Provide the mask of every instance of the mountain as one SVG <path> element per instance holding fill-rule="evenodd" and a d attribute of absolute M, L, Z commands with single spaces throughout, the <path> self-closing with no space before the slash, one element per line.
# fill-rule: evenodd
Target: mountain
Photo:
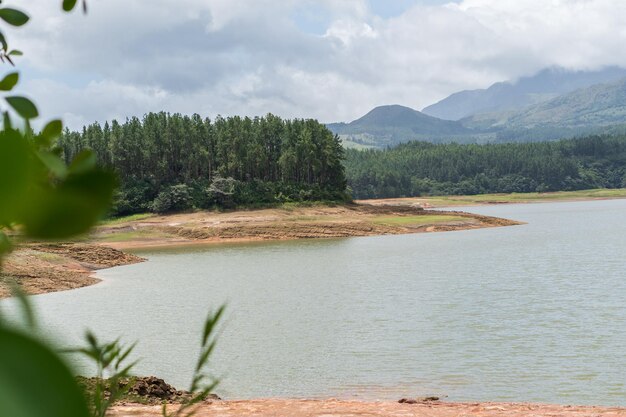
<path fill-rule="evenodd" d="M 626 76 L 626 69 L 615 67 L 609 67 L 596 71 L 570 71 L 560 68 L 553 68 L 545 69 L 530 77 L 521 78 L 515 82 L 499 82 L 486 89 L 460 91 L 422 110 L 424 114 L 447 120 L 459 120 L 476 114 L 517 110 L 552 99 L 558 96 L 583 88 L 598 84 L 613 82 Z"/>
<path fill-rule="evenodd" d="M 616 82 L 595 85 L 575 91 L 541 103 L 532 105 L 522 110 L 481 114 L 472 116 L 462 121 L 466 127 L 483 130 L 496 129 L 515 129 L 564 128 L 583 131 L 595 128 L 595 129 L 626 124 L 626 77 Z"/>
<path fill-rule="evenodd" d="M 334 123 L 326 125 L 330 130 L 341 137 L 345 144 L 358 144 L 368 147 L 380 147 L 418 139 L 427 140 L 470 134 L 471 131 L 462 126 L 459 122 L 443 120 L 429 116 L 410 108 L 398 105 L 387 105 L 375 108 L 362 117 L 350 123 Z"/>

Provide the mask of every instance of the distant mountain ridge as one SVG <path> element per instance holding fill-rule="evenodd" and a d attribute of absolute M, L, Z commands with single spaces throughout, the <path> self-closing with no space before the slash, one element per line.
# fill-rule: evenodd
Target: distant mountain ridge
<path fill-rule="evenodd" d="M 597 71 L 569 71 L 562 68 L 551 68 L 545 69 L 530 77 L 524 77 L 514 82 L 502 82 L 496 83 L 486 89 L 461 91 L 423 109 L 422 113 L 438 118 L 448 120 L 459 120 L 476 114 L 516 110 L 552 99 L 564 94 L 593 85 L 617 81 L 621 78 L 626 77 L 626 69 L 615 67 L 608 67 Z"/>
<path fill-rule="evenodd" d="M 341 136 L 345 140 L 360 143 L 366 146 L 371 143 L 375 146 L 391 145 L 425 137 L 431 137 L 465 135 L 472 133 L 459 122 L 443 120 L 429 116 L 411 108 L 399 105 L 386 105 L 375 108 L 362 117 L 349 123 L 331 123 L 326 126 L 333 132 Z"/>
<path fill-rule="evenodd" d="M 518 142 L 552 140 L 592 134 L 626 134 L 626 69 L 612 67 L 601 71 L 589 72 L 570 72 L 553 69 L 543 71 L 535 76 L 520 80 L 516 83 L 498 83 L 486 90 L 478 90 L 471 92 L 461 92 L 448 98 L 447 104 L 458 104 L 458 109 L 465 111 L 463 105 L 478 109 L 496 105 L 496 111 L 478 111 L 460 120 L 445 120 L 399 105 L 377 107 L 362 117 L 350 123 L 334 123 L 326 126 L 340 136 L 345 146 L 361 148 L 380 148 L 410 141 L 482 143 L 493 142 Z M 612 81 L 587 85 L 589 83 L 608 78 Z M 561 94 L 555 92 L 571 90 Z M 436 105 L 427 107 L 433 109 Z"/>
<path fill-rule="evenodd" d="M 590 87 L 580 89 L 545 102 L 539 103 L 517 111 L 490 113 L 475 115 L 463 120 L 464 125 L 475 129 L 512 128 L 524 128 L 528 129 L 546 127 L 560 127 L 574 129 L 587 129 L 591 127 L 598 128 L 626 123 L 626 77 L 616 82 L 594 85 Z"/>

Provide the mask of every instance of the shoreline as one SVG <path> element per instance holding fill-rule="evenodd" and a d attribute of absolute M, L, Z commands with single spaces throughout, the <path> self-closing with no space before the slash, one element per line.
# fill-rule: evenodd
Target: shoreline
<path fill-rule="evenodd" d="M 11 297 L 11 285 L 17 283 L 27 295 L 35 295 L 81 288 L 99 283 L 102 280 L 94 276 L 96 271 L 117 266 L 127 265 L 145 261 L 144 258 L 108 247 L 84 243 L 26 243 L 7 256 L 3 263 L 2 275 L 0 275 L 0 300 Z"/>
<path fill-rule="evenodd" d="M 145 259 L 125 251 L 137 252 L 178 247 L 194 247 L 230 243 L 243 243 L 305 239 L 342 238 L 452 231 L 518 225 L 522 222 L 453 210 L 455 206 L 474 206 L 500 204 L 523 204 L 545 202 L 591 201 L 626 198 L 626 189 L 611 190 L 599 189 L 571 192 L 402 198 L 358 201 L 354 204 L 332 206 L 288 207 L 238 210 L 230 212 L 205 211 L 166 215 L 136 215 L 103 223 L 95 228 L 94 232 L 81 240 L 68 243 L 49 244 L 32 242 L 21 245 L 5 260 L 0 278 L 0 299 L 9 297 L 11 284 L 18 281 L 29 295 L 68 290 L 96 284 L 101 280 L 94 275 L 96 270 L 140 262 Z"/>
<path fill-rule="evenodd" d="M 451 208 L 464 206 L 468 207 L 507 204 L 526 204 L 568 202 L 597 201 L 621 199 L 626 199 L 626 188 L 620 189 L 597 189 L 574 191 L 563 191 L 539 193 L 508 193 L 464 195 L 386 198 L 362 200 L 354 200 L 359 204 L 384 205 L 388 204 L 399 205 L 418 205 L 424 208 Z"/>
<path fill-rule="evenodd" d="M 572 192 L 501 194 L 361 200 L 353 204 L 330 206 L 321 205 L 238 210 L 229 212 L 204 211 L 166 215 L 143 214 L 109 221 L 97 226 L 94 232 L 80 240 L 67 243 L 48 244 L 32 242 L 21 245 L 5 260 L 0 278 L 0 299 L 9 297 L 11 284 L 18 281 L 29 295 L 68 290 L 96 284 L 101 280 L 95 276 L 96 270 L 140 262 L 145 259 L 125 251 L 140 253 L 147 250 L 215 245 L 305 239 L 342 238 L 439 232 L 520 225 L 524 222 L 457 211 L 453 207 L 504 204 L 525 204 L 545 202 L 566 202 L 626 199 L 626 189 L 609 190 L 598 189 Z"/>
<path fill-rule="evenodd" d="M 404 403 L 388 401 L 363 401 L 328 399 L 324 400 L 290 399 L 257 399 L 255 400 L 223 401 L 212 401 L 199 405 L 196 417 L 219 417 L 243 416 L 266 417 L 283 416 L 316 417 L 322 416 L 331 417 L 347 416 L 356 417 L 454 417 L 461 416 L 484 417 L 529 417 L 546 416 L 555 417 L 626 416 L 626 407 L 562 405 L 512 402 L 473 402 L 451 403 L 436 401 L 419 401 L 415 403 Z M 146 417 L 161 416 L 161 406 L 129 405 L 121 405 L 113 408 L 111 416 L 119 417 L 142 416 Z"/>
<path fill-rule="evenodd" d="M 141 257 L 125 252 L 174 247 L 305 239 L 341 238 L 439 232 L 519 225 L 524 223 L 511 220 L 457 211 L 428 210 L 418 207 L 403 205 L 388 205 L 352 204 L 348 205 L 244 210 L 223 213 L 206 211 L 159 216 L 155 215 L 132 216 L 127 219 L 117 219 L 96 227 L 93 233 L 84 240 L 64 243 L 46 243 L 28 242 L 23 244 L 6 258 L 0 278 L 0 299 L 10 297 L 10 282 L 18 282 L 28 295 L 32 295 L 73 289 L 95 284 L 101 281 L 93 273 L 100 269 L 131 264 L 143 261 Z"/>
<path fill-rule="evenodd" d="M 328 239 L 441 232 L 521 225 L 526 224 L 519 221 L 458 211 L 428 210 L 413 207 L 392 205 L 378 206 L 363 204 L 358 209 L 373 210 L 377 211 L 376 215 L 389 215 L 397 218 L 389 219 L 387 224 L 384 219 L 376 225 L 360 220 L 348 221 L 334 217 L 343 207 L 315 208 L 318 219 L 292 222 L 288 217 L 283 224 L 260 225 L 258 224 L 227 226 L 216 232 L 214 227 L 200 225 L 193 220 L 187 225 L 181 225 L 177 222 L 164 226 L 170 216 L 163 216 L 155 219 L 164 235 L 141 238 L 142 225 L 133 230 L 138 233 L 137 238 L 121 241 L 93 242 L 95 244 L 123 251 L 141 252 L 146 250 L 182 247 L 194 247 L 227 244 L 239 244 L 275 241 L 289 241 L 305 239 Z M 238 211 L 230 213 L 221 213 L 216 216 L 232 215 L 255 218 L 256 213 L 262 213 L 266 210 L 275 211 L 282 209 L 266 209 L 252 211 Z M 206 212 L 188 214 L 189 218 L 196 215 L 213 215 Z M 178 214 L 175 219 L 187 216 Z M 401 222 L 408 218 L 407 224 Z M 396 220 L 400 220 L 399 224 L 394 224 Z M 146 226 L 147 230 L 154 226 Z"/>

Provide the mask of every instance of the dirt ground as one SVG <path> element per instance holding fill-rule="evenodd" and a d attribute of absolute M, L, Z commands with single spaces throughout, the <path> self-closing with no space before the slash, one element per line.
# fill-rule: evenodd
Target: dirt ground
<path fill-rule="evenodd" d="M 222 213 L 216 212 L 201 212 L 149 217 L 145 219 L 101 226 L 92 237 L 93 241 L 119 249 L 130 249 L 187 244 L 212 243 L 243 241 L 331 238 L 460 230 L 521 224 L 515 221 L 454 211 L 432 211 L 413 206 L 377 206 L 361 204 L 348 206 L 281 209 L 246 210 Z"/>
<path fill-rule="evenodd" d="M 95 270 L 110 267 L 140 262 L 143 258 L 108 247 L 83 243 L 63 243 L 59 244 L 26 244 L 21 246 L 4 260 L 0 274 L 0 298 L 5 298 L 11 296 L 11 286 L 17 283 L 28 294 L 38 294 L 72 289 L 94 284 L 98 282 L 92 275 Z"/>
<path fill-rule="evenodd" d="M 216 401 L 199 407 L 196 417 L 343 417 L 539 417 L 593 417 L 626 416 L 626 408 L 579 406 L 567 406 L 521 403 L 462 403 L 428 402 L 412 404 L 393 402 L 367 402 L 363 401 L 321 400 L 265 399 L 261 400 L 229 401 Z M 110 415 L 117 417 L 135 417 L 139 416 L 154 417 L 161 415 L 161 406 L 147 406 L 117 406 Z"/>

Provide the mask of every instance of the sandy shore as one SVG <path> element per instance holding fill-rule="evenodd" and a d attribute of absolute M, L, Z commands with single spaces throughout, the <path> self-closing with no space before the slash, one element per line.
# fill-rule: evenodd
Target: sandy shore
<path fill-rule="evenodd" d="M 330 399 L 321 400 L 262 399 L 264 400 L 230 401 L 216 401 L 210 404 L 202 405 L 198 410 L 197 417 L 337 417 L 468 417 L 567 417 L 626 416 L 626 408 L 579 406 L 567 406 L 523 403 L 448 403 L 442 402 L 410 404 L 403 404 L 396 402 L 381 402 L 347 401 Z M 157 406 L 130 405 L 116 407 L 110 416 L 121 417 L 141 416 L 150 417 L 161 416 L 161 408 Z"/>

